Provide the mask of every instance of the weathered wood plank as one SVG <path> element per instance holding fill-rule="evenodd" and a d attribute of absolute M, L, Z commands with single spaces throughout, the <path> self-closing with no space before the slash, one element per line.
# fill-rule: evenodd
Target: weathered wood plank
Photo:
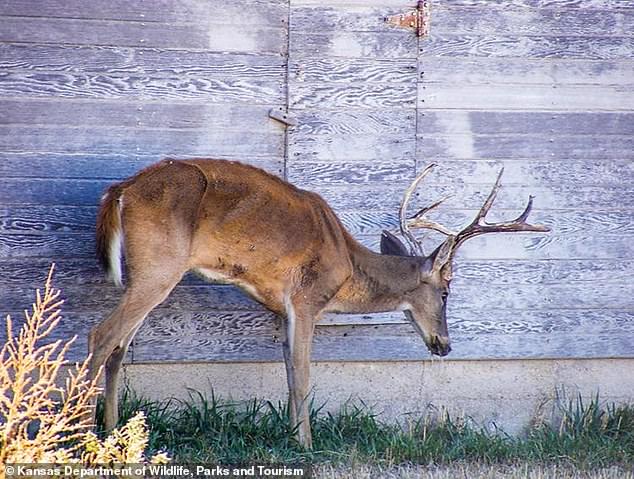
<path fill-rule="evenodd" d="M 478 341 L 475 336 L 458 336 L 453 338 L 451 359 L 491 359 L 585 358 L 628 357 L 634 345 L 634 341 L 629 337 L 609 334 L 581 336 L 574 334 L 560 335 L 526 334 L 504 335 L 493 335 L 485 342 Z M 255 355 L 259 361 L 282 361 L 281 345 L 273 339 L 250 338 L 244 337 L 228 340 L 195 337 L 186 339 L 172 338 L 143 342 L 141 337 L 135 344 L 135 362 L 152 362 L 162 358 L 170 361 L 187 359 L 193 361 L 252 361 Z M 412 335 L 411 337 L 396 338 L 386 337 L 374 338 L 354 337 L 315 337 L 312 361 L 335 361 L 432 360 L 421 339 Z"/>
<path fill-rule="evenodd" d="M 211 338 L 222 337 L 256 336 L 277 338 L 283 340 L 284 336 L 281 321 L 275 314 L 268 311 L 215 311 L 199 313 L 187 313 L 162 311 L 158 314 L 151 314 L 144 323 L 139 333 L 148 339 L 169 336 L 203 336 Z"/>
<path fill-rule="evenodd" d="M 545 9 L 536 10 L 496 9 L 486 9 L 487 14 L 482 16 L 482 9 L 467 8 L 441 3 L 433 11 L 433 32 L 455 34 L 491 33 L 500 34 L 553 36 L 562 35 L 614 36 L 631 34 L 634 26 L 632 15 L 616 12 L 581 9 L 564 12 Z M 298 6 L 292 8 L 292 28 L 301 31 L 363 31 L 380 32 L 394 29 L 384 21 L 386 16 L 404 13 L 402 8 L 362 6 L 345 4 L 334 7 L 328 6 Z"/>
<path fill-rule="evenodd" d="M 599 159 L 595 160 L 576 159 L 568 160 L 463 160 L 443 159 L 439 167 L 429 175 L 420 192 L 424 192 L 427 186 L 446 185 L 483 184 L 489 177 L 492 185 L 498 172 L 504 167 L 503 186 L 507 187 L 511 185 L 544 187 L 548 185 L 559 186 L 572 186 L 576 185 L 593 186 L 620 186 L 623 182 L 623 176 L 634 173 L 634 165 L 630 159 L 620 160 Z M 382 171 L 389 173 L 390 165 L 403 168 L 411 165 L 408 155 L 375 155 L 376 158 L 394 158 L 393 163 L 385 163 L 379 160 L 372 161 L 372 155 L 366 161 L 301 161 L 309 155 L 305 153 L 287 164 L 289 181 L 309 188 L 348 183 L 354 184 L 363 183 L 371 187 L 378 182 Z M 412 170 L 401 169 L 400 176 L 391 178 L 391 184 L 401 185 L 414 176 Z M 429 157 L 419 159 L 416 167 L 417 171 L 422 171 L 431 161 Z M 349 154 L 349 160 L 358 155 Z M 398 186 L 393 188 L 398 194 Z M 401 156 L 403 161 L 397 161 Z"/>
<path fill-rule="evenodd" d="M 463 309 L 457 307 L 448 312 L 450 318 L 452 334 L 457 335 L 483 335 L 482 340 L 487 342 L 487 335 L 504 333 L 509 334 L 520 333 L 557 334 L 577 334 L 581 336 L 611 332 L 616 335 L 629 334 L 634 331 L 634 311 L 596 310 L 497 310 L 489 312 Z"/>
<path fill-rule="evenodd" d="M 256 25 L 279 28 L 287 28 L 289 9 L 289 0 L 233 0 L 229 1 L 204 2 L 209 10 L 209 16 L 202 21 L 209 20 L 212 24 L 221 25 L 234 25 L 240 27 L 247 25 Z"/>
<path fill-rule="evenodd" d="M 423 134 L 421 140 L 418 144 L 418 155 L 427 162 L 433 159 L 534 159 L 542 160 L 550 158 L 556 161 L 591 159 L 629 159 L 634 157 L 634 139 L 630 136 L 579 136 L 575 135 L 565 136 L 556 135 L 544 136 L 508 135 L 477 135 L 461 134 L 441 136 L 437 135 L 429 136 Z"/>
<path fill-rule="evenodd" d="M 389 163 L 373 162 L 371 168 L 367 168 L 365 164 L 358 166 L 354 163 L 287 163 L 287 176 L 289 181 L 306 185 L 314 182 L 323 185 L 343 185 L 376 183 L 384 182 L 389 185 L 394 182 L 405 181 L 411 177 L 414 165 L 409 153 L 394 157 L 394 161 Z M 378 158 L 391 157 L 391 155 L 377 155 Z M 341 153 L 344 157 L 347 155 Z"/>
<path fill-rule="evenodd" d="M 461 258 L 494 260 L 503 259 L 526 260 L 537 259 L 617 259 L 631 255 L 632 237 L 617 234 L 603 235 L 590 233 L 571 236 L 552 232 L 547 235 L 528 234 L 500 235 L 489 235 L 474 239 L 462 246 L 460 252 Z M 43 257 L 56 262 L 69 257 L 94 257 L 94 234 L 76 234 L 70 235 L 55 233 L 53 234 L 7 234 L 0 236 L 0 258 L 20 258 Z M 357 239 L 363 244 L 375 251 L 379 249 L 380 235 L 358 235 Z M 438 245 L 441 238 L 432 235 L 423 242 L 426 251 L 430 251 Z"/>
<path fill-rule="evenodd" d="M 436 110 L 419 110 L 417 123 L 419 132 L 424 135 L 444 134 L 505 134 L 509 133 L 539 135 L 551 137 L 559 135 L 634 135 L 634 112 L 584 112 L 496 111 Z"/>
<path fill-rule="evenodd" d="M 444 160 L 435 173 L 434 182 L 441 180 L 448 184 L 468 183 L 474 181 L 481 181 L 485 178 L 495 178 L 500 169 L 504 167 L 503 185 L 507 186 L 513 184 L 526 186 L 565 185 L 605 186 L 612 185 L 618 187 L 622 185 L 625 178 L 634 176 L 634 162 L 630 159 L 598 159 L 594 160 L 578 159 L 538 159 L 531 160 L 484 160 L 480 161 L 466 160 Z M 418 161 L 417 170 L 419 171 L 430 163 L 428 159 Z M 607 143 L 610 137 L 603 137 Z"/>
<path fill-rule="evenodd" d="M 534 211 L 569 210 L 577 211 L 610 210 L 630 211 L 634 206 L 634 190 L 627 184 L 619 188 L 566 184 L 561 185 L 535 185 L 531 186 L 511 185 L 502 188 L 497 198 L 492 212 L 512 209 L 521 212 L 529 195 L 536 196 Z M 320 194 L 339 211 L 356 210 L 397 211 L 404 190 L 410 182 L 396 183 L 388 186 L 374 185 L 347 185 L 327 186 L 311 182 L 307 179 L 301 182 L 295 181 L 299 187 L 306 187 Z M 444 203 L 446 209 L 468 209 L 479 208 L 485 200 L 495 180 L 493 179 L 485 183 L 471 184 L 462 182 L 458 185 L 449 185 L 445 183 L 426 183 L 420 194 L 412 198 L 411 207 L 414 212 L 416 207 L 421 208 L 442 197 L 452 195 Z"/>
<path fill-rule="evenodd" d="M 441 108 L 475 109 L 492 110 L 496 109 L 511 110 L 604 110 L 613 111 L 634 109 L 634 99 L 631 94 L 631 88 L 626 86 L 573 86 L 543 85 L 506 85 L 502 87 L 498 85 L 465 85 L 430 83 L 421 83 L 419 97 L 419 108 L 430 109 Z"/>
<path fill-rule="evenodd" d="M 291 27 L 293 31 L 302 32 L 316 31 L 321 32 L 374 32 L 378 33 L 399 31 L 384 21 L 387 16 L 402 14 L 406 6 L 399 6 L 383 5 L 379 6 L 363 5 L 351 5 L 346 2 L 335 5 L 296 5 L 294 1 L 291 6 Z"/>
<path fill-rule="evenodd" d="M 289 56 L 300 61 L 304 58 L 326 57 L 381 58 L 416 58 L 417 54 L 416 37 L 407 31 L 382 33 L 370 32 L 354 32 L 308 33 L 291 29 L 292 39 Z"/>
<path fill-rule="evenodd" d="M 304 136 L 311 138 L 319 136 L 335 137 L 339 136 L 364 135 L 379 137 L 386 135 L 399 135 L 405 139 L 413 139 L 416 131 L 416 113 L 408 109 L 352 110 L 344 109 L 343 111 L 335 110 L 294 110 L 293 113 L 299 124 L 289 131 L 289 137 L 294 139 Z"/>
<path fill-rule="evenodd" d="M 41 288 L 45 282 L 52 263 L 50 258 L 31 258 L 27 261 L 5 259 L 0 264 L 0 283 L 5 288 L 15 290 L 29 288 Z M 56 289 L 61 289 L 64 297 L 64 288 L 71 285 L 96 288 L 105 284 L 104 274 L 94 258 L 80 258 L 72 257 L 63 259 L 55 264 L 54 277 L 54 285 Z"/>
<path fill-rule="evenodd" d="M 125 0 L 111 0 L 107 2 L 87 2 L 80 0 L 49 0 L 42 2 L 34 9 L 31 3 L 20 0 L 5 0 L 0 7 L 0 15 L 50 17 L 61 18 L 68 17 L 86 19 L 119 20 L 136 20 L 142 22 L 195 22 L 202 23 L 211 18 L 214 22 L 223 23 L 263 24 L 268 25 L 276 22 L 281 25 L 281 20 L 287 16 L 288 3 L 280 0 L 233 0 L 229 2 L 210 2 L 159 0 L 145 0 L 141 2 L 129 2 Z M 242 15 L 247 7 L 250 15 Z"/>
<path fill-rule="evenodd" d="M 628 246 L 632 236 L 632 213 L 564 213 L 552 214 L 535 212 L 533 221 L 550 226 L 554 230 L 547 235 L 523 234 L 507 235 L 493 235 L 473 240 L 461 248 L 462 258 L 521 259 L 540 259 L 544 258 L 559 259 L 596 258 L 603 259 L 618 258 L 620 254 L 628 255 L 631 250 Z M 25 213 L 2 216 L 4 234 L 0 239 L 0 253 L 3 258 L 42 257 L 58 261 L 62 258 L 77 256 L 92 258 L 94 249 L 92 229 L 94 224 L 94 210 L 86 209 L 86 218 L 79 218 L 60 215 L 60 219 L 51 218 L 56 210 L 51 207 L 51 212 L 44 214 L 42 219 L 36 218 L 31 219 Z M 397 222 L 393 213 L 369 214 L 343 212 L 340 216 L 345 226 L 365 244 L 378 251 L 378 239 L 382 229 L 397 230 Z M 468 213 L 439 215 L 438 221 L 455 229 L 463 227 L 476 215 L 475 211 Z M 441 236 L 433 235 L 424 242 L 429 251 L 441 241 Z M 512 216 L 511 212 L 492 214 L 492 220 L 499 220 Z M 68 236 L 68 231 L 87 232 L 78 236 Z M 42 231 L 38 235 L 31 231 Z M 13 211 L 21 212 L 23 207 Z"/>
<path fill-rule="evenodd" d="M 371 83 L 375 82 L 397 84 L 415 82 L 417 77 L 417 65 L 413 59 L 382 59 L 348 58 L 344 59 L 336 58 L 304 58 L 299 61 L 291 58 L 289 68 L 289 81 L 294 82 L 306 82 L 310 83 L 325 82 L 338 82 L 345 83 L 349 86 L 352 78 L 356 82 Z"/>
<path fill-rule="evenodd" d="M 527 261 L 484 261 L 460 259 L 455 265 L 455 276 L 454 283 L 477 283 L 503 287 L 512 287 L 516 284 L 537 284 L 543 286 L 559 284 L 573 287 L 577 284 L 580 289 L 586 288 L 593 288 L 595 284 L 605 285 L 614 283 L 631 284 L 634 277 L 634 261 L 623 259 L 614 261 L 610 260 L 605 261 L 595 258 L 585 260 L 564 260 L 566 259 Z"/>
<path fill-rule="evenodd" d="M 614 212 L 588 211 L 581 212 L 571 211 L 534 211 L 531 217 L 531 221 L 551 227 L 556 235 L 571 237 L 579 237 L 613 235 L 634 235 L 634 212 L 630 211 Z M 383 229 L 398 230 L 398 214 L 397 210 L 390 212 L 379 212 L 373 211 L 361 212 L 344 210 L 337 213 L 343 223 L 352 234 L 359 235 L 380 234 Z M 477 210 L 441 210 L 430 215 L 437 221 L 456 231 L 471 223 L 477 214 Z M 490 221 L 502 221 L 514 217 L 514 213 L 520 213 L 507 210 L 501 211 L 496 209 L 489 214 Z"/>
<path fill-rule="evenodd" d="M 285 90 L 282 82 L 273 82 L 268 80 L 238 79 L 194 78 L 181 76 L 165 77 L 133 76 L 112 77 L 98 74 L 44 73 L 0 72 L 0 96 L 17 97 L 48 97 L 82 99 L 158 100 L 163 101 L 202 100 L 211 103 L 269 105 L 278 106 L 284 98 Z"/>
<path fill-rule="evenodd" d="M 486 260 L 527 260 L 550 259 L 615 259 L 626 257 L 631 254 L 631 238 L 617 235 L 601 236 L 591 235 L 570 237 L 565 235 L 557 235 L 552 233 L 542 235 L 534 234 L 517 234 L 510 235 L 491 235 L 478 237 L 464 244 L 459 250 L 458 258 Z M 364 236 L 356 237 L 363 244 L 373 250 L 378 251 L 380 242 L 380 235 Z M 422 238 L 424 249 L 428 253 L 434 250 L 443 239 L 439 236 Z"/>
<path fill-rule="evenodd" d="M 631 85 L 634 81 L 634 66 L 631 62 L 615 61 L 594 61 L 550 59 L 546 61 L 509 58 L 461 58 L 424 56 L 420 58 L 420 80 L 426 83 L 492 84 L 503 85 L 509 84 L 582 85 Z"/>
<path fill-rule="evenodd" d="M 119 21 L 105 20 L 90 20 L 69 18 L 5 17 L 0 24 L 0 41 L 9 42 L 65 44 L 100 46 L 148 47 L 238 52 L 246 52 L 276 54 L 285 54 L 287 46 L 287 30 L 286 25 L 210 24 L 206 21 L 186 24 L 127 21 L 123 24 Z"/>
<path fill-rule="evenodd" d="M 548 334 L 554 333 L 565 334 L 577 333 L 581 336 L 613 332 L 634 333 L 634 311 L 607 310 L 604 317 L 601 311 L 593 310 L 532 310 L 492 310 L 491 315 L 479 310 L 457 309 L 448 313 L 451 324 L 450 331 L 451 336 L 479 335 L 479 342 L 485 342 L 490 335 L 525 333 L 535 333 Z M 285 333 L 280 320 L 270 313 L 213 311 L 208 313 L 181 314 L 175 313 L 151 314 L 139 332 L 139 339 L 147 342 L 164 339 L 168 337 L 202 337 L 224 339 L 246 336 L 251 338 L 266 337 L 276 340 L 283 340 Z M 399 322 L 369 324 L 355 323 L 340 324 L 321 322 L 316 325 L 315 335 L 317 340 L 324 337 L 357 338 L 364 337 L 368 339 L 384 337 L 403 338 L 414 337 L 418 334 L 411 324 L 405 321 L 401 312 Z"/>
<path fill-rule="evenodd" d="M 37 233 L 67 233 L 90 232 L 95 229 L 96 206 L 73 206 L 61 207 L 53 205 L 44 205 L 40 204 L 35 206 L 22 206 L 14 207 L 0 206 L 0 233 L 5 234 Z"/>
<path fill-rule="evenodd" d="M 416 0 L 345 0 L 345 5 L 350 6 L 368 6 L 391 7 L 411 8 L 415 8 L 416 4 Z M 293 7 L 300 6 L 327 6 L 340 7 L 342 4 L 341 0 L 326 0 L 322 1 L 318 0 L 292 0 Z"/>
<path fill-rule="evenodd" d="M 485 312 L 487 307 L 493 307 L 507 309 L 546 309 L 550 307 L 557 309 L 601 309 L 605 308 L 624 309 L 634 309 L 634 298 L 631 294 L 631 285 L 609 283 L 605 285 L 598 282 L 591 287 L 586 285 L 580 288 L 571 287 L 565 284 L 553 285 L 532 284 L 528 285 L 514 285 L 502 288 L 487 288 L 482 284 L 464 283 L 452 285 L 452 303 L 456 305 L 467 304 L 472 308 Z"/>
<path fill-rule="evenodd" d="M 128 46 L 203 49 L 209 47 L 209 34 L 206 27 L 189 24 L 172 24 L 148 22 L 125 22 L 125 28 L 121 28 L 121 23 L 114 21 L 101 21 L 64 18 L 44 18 L 12 17 L 4 17 L 0 25 L 0 41 L 7 42 L 38 43 L 66 43 L 83 45 Z"/>
<path fill-rule="evenodd" d="M 162 128 L 221 129 L 227 131 L 263 132 L 282 135 L 284 131 L 280 123 L 272 120 L 268 115 L 270 107 L 264 106 L 181 103 L 122 102 L 102 100 L 96 101 L 90 100 L 80 101 L 51 99 L 0 99 L 0 110 L 5 113 L 0 118 L 0 125 L 18 124 L 27 125 L 43 125 L 84 127 L 99 126 L 103 128 L 112 127 L 123 127 L 144 129 L 151 128 Z"/>
<path fill-rule="evenodd" d="M 630 284 L 634 281 L 634 260 L 625 259 L 611 260 L 603 260 L 594 258 L 582 260 L 573 259 L 535 260 L 475 260 L 461 257 L 454 265 L 454 278 L 452 284 L 486 284 L 491 286 L 512 287 L 517 284 L 557 285 L 563 285 L 578 289 L 592 288 L 594 284 L 608 285 L 617 283 Z M 5 288 L 16 290 L 40 287 L 44 282 L 51 263 L 50 258 L 30 258 L 26 261 L 19 259 L 3 259 L 0 265 L 0 283 Z M 108 284 L 103 272 L 93 257 L 72 257 L 62 259 L 56 263 L 55 274 L 55 284 L 62 289 L 72 286 L 80 286 L 98 289 Z M 379 315 L 333 315 L 332 323 L 348 322 L 346 316 L 361 323 L 376 317 L 388 321 L 393 315 L 402 321 L 403 316 L 400 312 L 384 316 Z M 180 284 L 186 286 L 203 286 L 208 284 L 194 274 L 187 274 Z M 213 309 L 220 309 L 223 305 L 216 305 Z"/>
<path fill-rule="evenodd" d="M 282 361 L 281 343 L 273 338 L 250 338 L 245 336 L 233 338 L 211 337 L 171 337 L 144 341 L 140 334 L 134 341 L 136 357 L 133 362 L 182 361 L 211 361 L 215 362 L 260 361 Z"/>
<path fill-rule="evenodd" d="M 98 323 L 104 317 L 99 314 L 91 312 L 81 312 L 83 313 L 67 312 L 62 305 L 62 317 L 56 328 L 53 329 L 48 337 L 40 344 L 49 344 L 59 340 L 64 341 L 68 341 L 75 337 L 73 344 L 65 355 L 65 359 L 71 363 L 83 361 L 86 357 L 88 352 L 88 335 L 90 328 Z M 1 315 L 0 326 L 0 344 L 5 344 L 7 331 L 4 325 L 5 312 L 12 317 L 14 335 L 18 332 L 20 327 L 24 324 L 24 310 L 11 311 L 3 310 Z M 30 291 L 23 299 L 23 308 L 29 308 L 33 301 L 34 296 L 34 292 Z M 129 363 L 133 359 L 130 350 L 124 362 Z"/>
<path fill-rule="evenodd" d="M 323 135 L 319 136 L 308 135 L 290 134 L 288 143 L 287 152 L 289 160 L 289 178 L 292 182 L 290 169 L 294 169 L 293 176 L 304 171 L 308 174 L 311 167 L 319 169 L 328 168 L 329 165 L 342 171 L 345 165 L 332 163 L 344 160 L 349 167 L 354 168 L 354 164 L 348 162 L 356 160 L 388 160 L 395 164 L 407 164 L 413 168 L 416 149 L 415 137 L 405 138 L 400 135 L 353 135 L 328 137 Z M 309 161 L 310 165 L 303 165 Z"/>
<path fill-rule="evenodd" d="M 34 234 L 26 234 L 22 235 L 4 235 L 0 236 L 0 258 L 17 258 L 44 257 L 56 263 L 60 258 L 81 256 L 85 257 L 94 256 L 94 235 L 83 234 L 81 235 L 63 236 L 59 234 L 48 235 Z"/>
<path fill-rule="evenodd" d="M 495 36 L 434 34 L 432 28 L 432 35 L 421 43 L 420 53 L 425 56 L 436 57 L 489 57 L 512 58 L 582 59 L 597 60 L 628 60 L 634 53 L 634 37 L 600 37 L 562 36 L 557 37 L 496 35 Z"/>
<path fill-rule="evenodd" d="M 634 8 L 634 0 L 436 0 L 433 8 L 445 8 L 454 6 L 465 7 L 478 7 L 511 9 L 522 8 L 547 8 L 570 9 L 594 9 L 617 10 L 628 10 Z M 412 0 L 346 0 L 344 5 L 355 6 L 377 6 L 381 7 L 392 6 L 412 9 L 416 7 L 416 1 Z M 341 5 L 340 0 L 293 0 L 293 5 L 314 6 L 332 5 L 337 6 Z"/>
<path fill-rule="evenodd" d="M 79 207 L 33 206 L 0 207 L 0 233 L 5 234 L 29 235 L 36 233 L 46 234 L 93 233 L 96 213 L 96 206 Z M 600 241 L 604 236 L 615 235 L 628 238 L 634 235 L 633 213 L 629 211 L 619 212 L 603 212 L 599 211 L 579 212 L 548 212 L 536 211 L 531 218 L 536 223 L 545 224 L 554 229 L 552 235 L 566 237 L 571 241 L 597 237 Z M 396 231 L 398 227 L 397 212 L 357 211 L 344 211 L 339 211 L 338 215 L 349 232 L 356 236 L 379 235 L 383 229 Z M 476 210 L 463 211 L 443 210 L 433 215 L 436 220 L 450 228 L 458 230 L 470 223 L 476 214 Z M 491 220 L 502 220 L 513 216 L 513 212 L 497 210 L 491 213 Z"/>
<path fill-rule="evenodd" d="M 5 206 L 12 204 L 85 206 L 94 206 L 98 204 L 102 193 L 113 182 L 109 180 L 43 179 L 4 179 L 0 180 L 0 202 Z"/>
<path fill-rule="evenodd" d="M 133 75 L 168 76 L 188 76 L 204 78 L 211 76 L 215 78 L 250 78 L 258 80 L 284 81 L 286 74 L 285 58 L 279 55 L 253 54 L 201 51 L 175 50 L 168 49 L 44 44 L 0 44 L 0 68 L 21 71 L 29 71 L 49 73 L 56 72 L 118 76 Z"/>
<path fill-rule="evenodd" d="M 522 209 L 530 193 L 536 196 L 535 210 L 625 210 L 634 208 L 634 198 L 630 187 L 626 184 L 617 190 L 610 185 L 600 186 L 590 186 L 570 184 L 539 184 L 531 185 L 508 184 L 500 191 L 494 210 Z M 0 200 L 5 204 L 47 204 L 51 205 L 92 206 L 97 204 L 101 194 L 113 180 L 54 179 L 35 179 L 4 178 L 0 182 Z M 338 211 L 361 210 L 396 211 L 404 190 L 409 181 L 396 181 L 385 188 L 380 184 L 360 185 L 350 184 L 337 186 L 314 181 L 306 176 L 301 181 L 297 177 L 293 181 L 296 185 L 320 193 Z M 473 179 L 479 183 L 466 182 L 460 171 L 455 170 L 457 184 L 451 184 L 441 178 L 438 169 L 420 192 L 422 196 L 413 198 L 411 208 L 422 207 L 427 202 L 446 195 L 454 195 L 445 202 L 446 209 L 471 209 L 480 207 L 494 182 L 494 176 L 489 179 Z M 358 175 L 371 175 L 371 169 L 359 162 Z"/>
<path fill-rule="evenodd" d="M 513 8 L 532 8 L 565 9 L 594 9 L 617 10 L 626 10 L 634 8 L 634 1 L 630 0 L 438 0 L 438 6 L 457 6 L 497 8 L 502 8 L 506 9 Z"/>
<path fill-rule="evenodd" d="M 386 83 L 386 84 L 371 83 L 349 84 L 333 83 L 329 84 L 321 83 L 303 83 L 299 82 L 289 85 L 290 101 L 290 106 L 297 109 L 312 108 L 349 108 L 407 108 L 411 109 L 415 108 L 417 95 L 415 82 L 408 85 Z"/>
<path fill-rule="evenodd" d="M 173 311 L 186 312 L 204 312 L 215 309 L 220 309 L 228 311 L 266 311 L 263 306 L 251 299 L 235 287 L 205 284 L 203 285 L 180 285 L 176 287 L 165 301 L 156 308 L 157 312 Z M 103 274 L 99 276 L 101 283 L 87 284 L 80 284 L 59 282 L 55 286 L 62 290 L 65 301 L 64 306 L 65 310 L 79 312 L 89 311 L 106 313 L 111 311 L 118 303 L 121 297 L 123 290 L 107 282 Z M 0 292 L 3 308 L 9 311 L 18 311 L 24 307 L 24 298 L 29 298 L 31 294 L 29 288 L 17 287 L 12 289 L 4 288 Z"/>
<path fill-rule="evenodd" d="M 243 25 L 239 23 L 235 25 L 225 24 L 213 24 L 208 27 L 209 45 L 206 49 L 209 50 L 223 52 L 238 52 L 261 53 L 279 55 L 286 55 L 288 44 L 287 35 L 288 29 L 275 26 Z M 250 7 L 242 9 L 246 12 L 250 10 Z M 238 17 L 248 16 L 242 13 Z"/>
<path fill-rule="evenodd" d="M 0 178 L 24 178 L 93 179 L 97 178 L 117 180 L 129 177 L 144 167 L 154 163 L 161 159 L 161 155 L 112 154 L 81 154 L 67 153 L 63 154 L 45 153 L 0 153 Z M 281 176 L 284 174 L 282 157 L 260 157 L 252 156 L 245 160 L 244 156 L 227 155 L 213 155 L 218 158 L 241 161 L 261 168 L 271 173 Z M 182 154 L 174 157 L 185 158 L 189 155 Z M 55 165 L 55 169 L 51 171 L 51 165 Z"/>
<path fill-rule="evenodd" d="M 454 34 L 480 34 L 542 36 L 576 35 L 589 36 L 616 36 L 620 35 L 629 36 L 634 30 L 634 15 L 626 13 L 602 10 L 587 9 L 565 10 L 567 11 L 543 9 L 532 10 L 502 9 L 486 8 L 486 14 L 481 13 L 485 7 L 477 8 L 463 8 L 456 5 L 440 3 L 433 13 L 433 34 L 443 33 Z"/>
<path fill-rule="evenodd" d="M 182 130 L 162 129 L 141 130 L 114 127 L 106 129 L 96 127 L 76 128 L 0 126 L 0 149 L 7 152 L 21 152 L 25 151 L 59 153 L 101 153 L 105 154 L 120 153 L 141 153 L 145 155 L 167 156 L 194 155 L 208 156 L 239 155 L 243 157 L 274 156 L 283 157 L 284 139 L 282 135 L 274 133 L 253 132 L 249 134 L 239 131 L 225 131 L 221 129 Z"/>
<path fill-rule="evenodd" d="M 490 334 L 503 333 L 507 334 L 518 333 L 569 333 L 576 332 L 583 334 L 603 332 L 607 329 L 627 334 L 634 326 L 634 312 L 630 310 L 564 309 L 534 309 L 528 310 L 488 308 L 484 310 L 472 309 L 468 303 L 457 305 L 450 301 L 448 312 L 450 336 L 465 334 L 479 335 L 485 341 Z M 336 335 L 338 331 L 346 331 L 341 325 L 353 330 L 364 330 L 368 336 L 405 336 L 414 333 L 412 326 L 401 312 L 362 315 L 327 315 L 316 327 L 321 331 L 330 331 L 326 335 Z"/>
<path fill-rule="evenodd" d="M 459 359 L 515 358 L 529 359 L 534 358 L 594 358 L 631 357 L 634 342 L 631 335 L 619 334 L 618 330 L 600 334 L 580 335 L 574 333 L 568 334 L 562 334 L 554 333 L 546 335 L 539 333 L 520 333 L 512 335 L 501 335 L 488 337 L 486 342 L 481 343 L 477 341 L 477 336 L 455 337 L 452 346 L 455 354 L 454 358 Z"/>

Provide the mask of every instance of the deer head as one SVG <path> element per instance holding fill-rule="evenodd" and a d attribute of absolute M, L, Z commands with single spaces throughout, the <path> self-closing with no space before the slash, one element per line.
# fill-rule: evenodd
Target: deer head
<path fill-rule="evenodd" d="M 487 223 L 485 218 L 492 205 L 501 186 L 502 168 L 499 173 L 494 186 L 483 205 L 472 222 L 459 232 L 455 232 L 429 219 L 424 216 L 448 198 L 444 198 L 420 210 L 410 218 L 407 217 L 407 207 L 412 195 L 421 181 L 437 165 L 431 164 L 420 173 L 405 191 L 399 210 L 399 226 L 401 235 L 409 245 L 409 249 L 393 233 L 384 230 L 381 239 L 381 253 L 390 255 L 418 257 L 418 262 L 416 288 L 405 293 L 402 308 L 406 317 L 423 338 L 432 355 L 446 356 L 451 350 L 446 318 L 446 309 L 452 275 L 452 264 L 456 251 L 466 240 L 486 233 L 509 232 L 548 232 L 549 228 L 542 225 L 532 225 L 525 222 L 531 212 L 533 197 L 529 197 L 528 203 L 521 215 L 512 221 L 497 223 Z M 412 233 L 412 229 L 430 229 L 444 234 L 447 238 L 429 256 L 425 255 L 421 244 Z"/>

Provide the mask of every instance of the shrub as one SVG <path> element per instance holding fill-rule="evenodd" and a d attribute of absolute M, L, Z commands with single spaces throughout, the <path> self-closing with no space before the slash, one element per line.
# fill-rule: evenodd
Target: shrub
<path fill-rule="evenodd" d="M 70 368 L 65 356 L 75 339 L 50 341 L 51 334 L 61 320 L 61 305 L 60 292 L 52 287 L 53 266 L 47 278 L 43 294 L 38 289 L 31 312 L 25 311 L 25 322 L 16 334 L 10 315 L 6 319 L 7 340 L 0 352 L 0 463 L 80 463 L 84 464 L 143 463 L 148 461 L 144 454 L 148 439 L 148 433 L 143 413 L 138 413 L 125 425 L 101 441 L 92 431 L 92 424 L 94 405 L 100 390 L 96 379 L 89 379 L 88 358 Z M 149 459 L 153 462 L 165 462 L 168 456 L 160 453 Z"/>

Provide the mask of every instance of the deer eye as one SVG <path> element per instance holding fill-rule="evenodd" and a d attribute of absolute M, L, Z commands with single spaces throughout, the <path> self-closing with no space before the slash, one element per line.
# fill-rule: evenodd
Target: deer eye
<path fill-rule="evenodd" d="M 443 291 L 441 295 L 442 299 L 442 300 L 446 302 L 447 298 L 448 298 L 449 292 L 447 291 Z"/>

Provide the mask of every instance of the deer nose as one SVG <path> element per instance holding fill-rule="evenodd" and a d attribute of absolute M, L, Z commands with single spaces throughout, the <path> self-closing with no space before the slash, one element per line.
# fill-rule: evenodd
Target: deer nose
<path fill-rule="evenodd" d="M 451 349 L 450 341 L 448 337 L 434 336 L 428 346 L 428 348 L 432 354 L 443 357 L 447 355 L 451 352 L 452 348 Z"/>

